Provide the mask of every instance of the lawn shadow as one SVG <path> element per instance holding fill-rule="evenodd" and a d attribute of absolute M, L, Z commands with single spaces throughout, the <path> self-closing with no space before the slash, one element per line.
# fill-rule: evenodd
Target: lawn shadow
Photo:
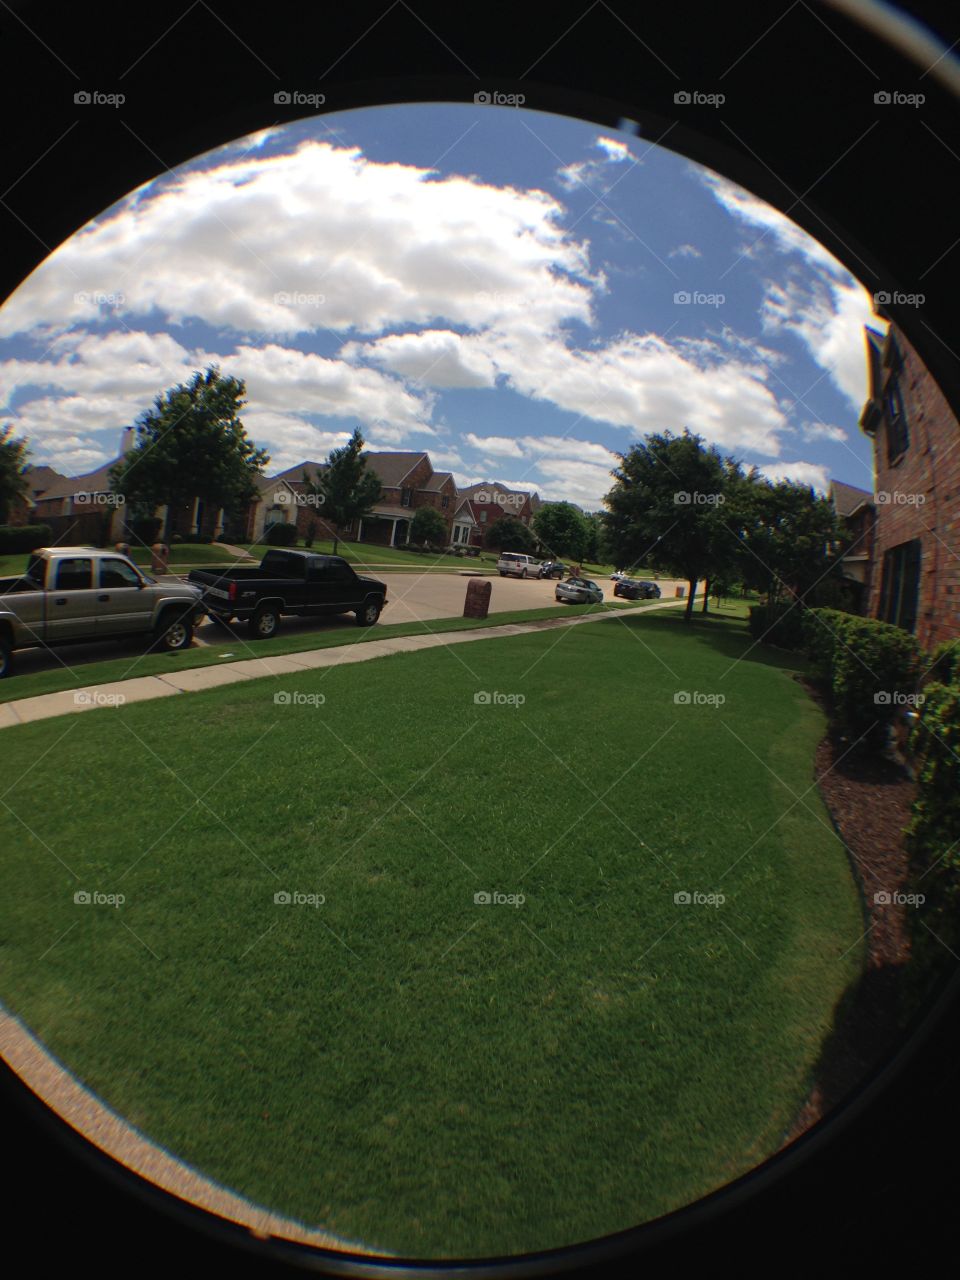
<path fill-rule="evenodd" d="M 853 1097 L 866 1085 L 869 1079 L 898 1049 L 905 1035 L 901 1014 L 905 965 L 895 963 L 869 966 L 847 987 L 834 1008 L 832 1024 L 810 1074 L 811 1089 L 783 1143 L 789 1143 L 845 1100 Z"/>
<path fill-rule="evenodd" d="M 807 660 L 800 654 L 755 641 L 747 632 L 746 618 L 739 613 L 721 607 L 705 615 L 695 610 L 690 622 L 685 622 L 681 611 L 653 611 L 625 617 L 624 621 L 627 625 L 640 627 L 655 626 L 709 645 L 733 662 L 745 661 L 773 667 L 790 672 L 806 672 Z"/>

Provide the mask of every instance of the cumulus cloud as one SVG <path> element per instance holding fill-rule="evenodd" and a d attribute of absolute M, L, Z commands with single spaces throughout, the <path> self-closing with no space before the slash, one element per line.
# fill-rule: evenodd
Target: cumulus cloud
<path fill-rule="evenodd" d="M 543 191 L 491 185 L 472 177 L 447 176 L 412 165 L 370 162 L 359 149 L 310 139 L 288 152 L 269 155 L 227 152 L 221 163 L 184 171 L 138 190 L 57 249 L 10 298 L 0 315 L 0 336 L 37 329 L 47 332 L 118 315 L 125 320 L 157 312 L 172 324 L 195 318 L 217 327 L 275 338 L 325 330 L 377 334 L 393 327 L 430 324 L 440 316 L 455 324 L 480 327 L 513 308 L 534 314 L 547 327 L 573 316 L 591 324 L 591 291 L 597 280 L 588 272 L 587 249 L 558 224 L 564 208 Z"/>
<path fill-rule="evenodd" d="M 785 282 L 767 281 L 762 313 L 764 331 L 770 333 L 792 332 L 804 343 L 815 362 L 828 372 L 833 382 L 853 406 L 860 407 L 868 394 L 863 326 L 877 323 L 868 292 L 822 244 L 775 208 L 726 179 L 706 170 L 699 171 L 702 182 L 729 214 L 757 234 L 754 240 L 737 252 L 744 257 L 757 258 L 764 245 L 781 254 L 796 255 L 807 268 L 802 279 L 795 269 Z"/>
<path fill-rule="evenodd" d="M 668 252 L 667 256 L 670 258 L 681 257 L 698 258 L 702 257 L 700 250 L 694 245 L 687 243 L 683 243 Z"/>
<path fill-rule="evenodd" d="M 819 422 L 805 422 L 801 429 L 804 439 L 808 441 L 824 440 L 836 443 L 844 443 L 849 437 L 848 432 L 840 426 Z"/>
<path fill-rule="evenodd" d="M 617 139 L 601 135 L 593 141 L 593 148 L 602 154 L 597 157 L 592 157 L 583 161 L 573 162 L 556 170 L 556 178 L 564 190 L 571 191 L 583 185 L 594 193 L 598 190 L 602 193 L 610 187 L 615 180 L 609 177 L 610 166 L 618 165 L 632 158 L 627 144 Z"/>
<path fill-rule="evenodd" d="M 813 487 L 818 493 L 826 494 L 829 482 L 828 472 L 826 466 L 802 461 L 788 463 L 780 462 L 759 466 L 760 472 L 772 481 L 786 480 Z"/>

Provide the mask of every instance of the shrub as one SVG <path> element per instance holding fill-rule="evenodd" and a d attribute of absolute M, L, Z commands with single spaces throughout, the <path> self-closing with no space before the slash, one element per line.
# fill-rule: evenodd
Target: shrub
<path fill-rule="evenodd" d="M 802 606 L 785 604 L 773 605 L 758 605 L 749 608 L 748 629 L 752 637 L 785 649 L 798 650 L 803 647 L 804 638 Z"/>
<path fill-rule="evenodd" d="M 297 529 L 295 524 L 279 522 L 271 525 L 266 531 L 265 540 L 268 545 L 289 547 L 295 545 L 297 538 Z"/>
<path fill-rule="evenodd" d="M 925 675 L 925 679 L 931 682 L 946 684 L 960 684 L 960 640 L 949 640 L 943 642 L 936 648 L 931 656 L 930 664 Z"/>
<path fill-rule="evenodd" d="M 10 554 L 29 553 L 38 548 L 49 544 L 52 538 L 52 528 L 45 524 L 17 526 L 0 526 L 0 554 Z"/>
<path fill-rule="evenodd" d="M 304 544 L 306 548 L 312 548 L 316 537 L 318 526 L 316 520 L 309 520 L 306 533 L 304 540 Z"/>
<path fill-rule="evenodd" d="M 808 610 L 804 620 L 805 645 L 815 675 L 829 683 L 836 726 L 849 735 L 859 737 L 865 734 L 885 742 L 888 727 L 902 704 L 902 698 L 914 691 L 919 675 L 920 651 L 911 633 L 889 624 L 830 609 Z"/>
<path fill-rule="evenodd" d="M 935 982 L 952 953 L 960 953 L 960 681 L 927 684 L 919 717 L 910 739 L 917 762 L 917 793 L 906 841 L 909 858 L 908 891 L 923 896 L 924 901 L 908 910 L 912 949 L 910 976 L 914 996 L 920 996 Z"/>

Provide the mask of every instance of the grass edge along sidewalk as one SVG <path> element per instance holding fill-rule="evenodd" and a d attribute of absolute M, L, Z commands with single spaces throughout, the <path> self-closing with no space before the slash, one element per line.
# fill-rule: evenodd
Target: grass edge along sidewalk
<path fill-rule="evenodd" d="M 233 646 L 227 651 L 212 648 L 182 651 L 179 655 L 147 655 L 142 663 L 123 660 L 83 665 L 78 671 L 91 670 L 94 680 L 83 685 L 70 682 L 65 678 L 78 672 L 52 671 L 23 679 L 38 682 L 49 676 L 58 686 L 0 702 L 0 729 L 49 717 L 150 699 L 178 692 L 197 691 L 240 680 L 288 673 L 295 670 L 362 660 L 401 651 L 493 636 L 524 634 L 550 624 L 561 626 L 594 619 L 619 616 L 621 612 L 673 607 L 683 602 L 671 600 L 665 602 L 649 601 L 621 608 L 610 606 L 572 606 L 580 611 L 572 618 L 568 611 L 558 617 L 555 609 L 528 610 L 495 615 L 497 621 L 456 618 L 406 623 L 360 633 L 347 630 L 321 633 L 327 641 L 294 647 L 296 640 L 290 637 L 291 648 L 281 651 L 273 640 Z M 171 665 L 169 659 L 190 653 L 197 659 L 189 666 Z M 362 653 L 325 658 L 327 651 L 340 651 L 362 645 Z M 102 667 L 125 667 L 123 674 L 108 678 Z M 222 660 L 242 648 L 246 652 L 228 663 Z"/>

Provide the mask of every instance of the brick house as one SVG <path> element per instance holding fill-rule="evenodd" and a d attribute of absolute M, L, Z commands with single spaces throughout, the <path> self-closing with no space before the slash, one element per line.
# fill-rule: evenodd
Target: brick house
<path fill-rule="evenodd" d="M 851 605 L 860 613 L 865 613 L 868 603 L 868 590 L 873 548 L 874 504 L 872 492 L 831 479 L 828 490 L 828 496 L 840 521 L 844 534 L 844 548 L 841 558 L 841 572 L 848 588 Z"/>
<path fill-rule="evenodd" d="M 445 521 L 449 543 L 458 499 L 458 492 L 452 473 L 434 470 L 426 452 L 384 452 L 364 453 L 368 467 L 379 477 L 383 491 L 382 498 L 365 517 L 341 530 L 341 536 L 378 545 L 397 546 L 407 541 L 414 514 L 421 507 L 429 506 L 438 511 Z M 312 480 L 326 469 L 326 463 L 305 461 L 260 482 L 261 497 L 251 505 L 245 517 L 245 531 L 256 533 L 256 537 L 246 536 L 244 540 L 253 541 L 277 518 L 296 523 L 302 537 L 313 523 L 316 538 L 331 538 L 335 532 L 324 518 L 322 506 L 315 502 L 304 479 L 305 472 Z M 281 484 L 293 495 L 286 512 L 282 510 L 286 501 L 273 492 Z"/>
<path fill-rule="evenodd" d="M 928 650 L 960 634 L 960 424 L 927 368 L 901 330 L 893 323 L 885 336 L 868 327 L 866 331 L 870 392 L 860 417 L 860 427 L 873 440 L 875 485 L 872 548 L 867 587 L 867 614 L 914 631 L 920 644 Z"/>
<path fill-rule="evenodd" d="M 513 515 L 528 527 L 540 503 L 539 495 L 513 489 L 498 482 L 485 482 L 470 486 L 460 491 L 460 505 L 457 512 L 460 528 L 469 530 L 469 545 L 480 547 L 484 545 L 487 528 L 497 519 L 505 514 Z M 459 540 L 462 545 L 464 536 L 462 532 Z"/>

